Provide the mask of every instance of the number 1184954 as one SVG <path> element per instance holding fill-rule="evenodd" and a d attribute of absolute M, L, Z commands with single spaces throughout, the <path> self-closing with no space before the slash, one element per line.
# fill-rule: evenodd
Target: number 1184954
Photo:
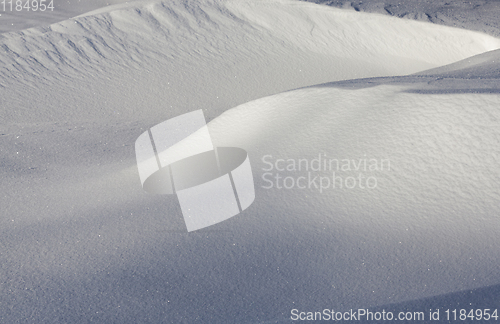
<path fill-rule="evenodd" d="M 37 11 L 53 11 L 54 7 L 53 0 L 0 0 L 0 10 L 4 12 L 13 12 L 28 11 L 26 12 L 32 11 L 36 12 Z"/>

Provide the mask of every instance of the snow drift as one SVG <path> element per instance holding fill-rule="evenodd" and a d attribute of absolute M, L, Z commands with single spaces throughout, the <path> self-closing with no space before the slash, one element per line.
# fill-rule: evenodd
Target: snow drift
<path fill-rule="evenodd" d="M 3 111 L 3 122 L 28 123 L 46 121 L 72 121 L 116 118 L 134 121 L 148 115 L 158 118 L 175 116 L 186 110 L 205 108 L 214 116 L 243 102 L 295 88 L 344 79 L 408 74 L 447 64 L 500 47 L 500 41 L 490 36 L 470 31 L 377 15 L 358 13 L 293 1 L 254 2 L 250 1 L 178 1 L 133 3 L 104 8 L 96 13 L 75 18 L 56 24 L 3 35 L 0 80 L 8 95 L 2 96 L 4 107 L 20 107 Z M 165 108 L 170 113 L 157 114 Z M 60 109 L 70 104 L 73 109 Z"/>
<path fill-rule="evenodd" d="M 480 54 L 500 47 L 500 40 L 476 32 L 289 1 L 172 1 L 131 3 L 108 8 L 53 25 L 3 35 L 0 44 L 1 167 L 2 189 L 0 321 L 23 321 L 173 322 L 259 322 L 289 318 L 291 308 L 308 309 L 369 307 L 498 284 L 498 202 L 499 118 L 498 51 Z M 247 150 L 255 170 L 256 202 L 242 214 L 214 227 L 187 234 L 177 200 L 142 193 L 132 144 L 147 128 L 171 117 L 203 107 L 215 146 L 237 146 Z M 377 188 L 327 189 L 265 188 L 264 173 L 276 159 L 311 160 L 324 156 L 342 161 L 390 160 L 390 168 L 365 174 L 377 178 Z M 359 176 L 355 168 L 336 172 L 343 178 Z M 283 176 L 308 176 L 302 171 L 284 171 Z"/>

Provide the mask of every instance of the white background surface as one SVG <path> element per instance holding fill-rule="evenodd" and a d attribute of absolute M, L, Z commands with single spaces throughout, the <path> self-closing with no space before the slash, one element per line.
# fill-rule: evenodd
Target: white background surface
<path fill-rule="evenodd" d="M 345 309 L 400 303 L 448 293 L 498 285 L 499 117 L 498 51 L 500 40 L 486 34 L 443 26 L 292 1 L 155 1 L 122 4 L 48 26 L 2 34 L 0 41 L 0 176 L 2 180 L 0 231 L 0 322 L 117 322 L 168 323 L 275 322 L 289 318 L 292 307 L 312 311 L 328 308 Z M 248 150 L 256 182 L 256 202 L 240 215 L 207 229 L 187 234 L 178 202 L 171 196 L 152 196 L 141 190 L 133 146 L 138 135 L 157 123 L 199 108 L 204 109 L 215 146 L 238 146 Z M 363 156 L 391 159 L 393 171 L 379 174 L 378 190 L 330 191 L 322 194 L 300 190 L 263 190 L 261 157 L 268 154 L 282 158 L 315 158 L 320 152 L 339 159 L 358 159 Z M 460 302 L 488 301 L 487 293 L 472 300 L 465 296 Z M 414 76 L 395 76 L 437 68 Z"/>

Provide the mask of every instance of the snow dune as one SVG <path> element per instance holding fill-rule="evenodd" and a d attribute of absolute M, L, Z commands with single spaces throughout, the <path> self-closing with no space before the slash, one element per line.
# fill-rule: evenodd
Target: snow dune
<path fill-rule="evenodd" d="M 75 18 L 56 24 L 3 35 L 0 78 L 0 85 L 9 89 L 3 107 L 22 102 L 22 108 L 4 113 L 4 122 L 68 121 L 94 120 L 98 117 L 134 120 L 144 115 L 158 117 L 156 113 L 166 106 L 174 116 L 185 110 L 206 107 L 217 115 L 229 108 L 253 99 L 295 88 L 344 79 L 408 74 L 447 64 L 500 47 L 500 40 L 480 33 L 378 15 L 358 13 L 293 1 L 254 2 L 250 1 L 169 1 L 136 4 L 130 3 L 102 9 L 98 13 Z M 72 109 L 62 110 L 69 88 L 72 95 L 82 97 Z M 105 109 L 99 103 L 106 102 Z"/>
<path fill-rule="evenodd" d="M 169 1 L 136 2 L 103 9 L 56 24 L 1 35 L 0 52 L 0 175 L 2 179 L 0 231 L 0 322 L 163 322 L 176 323 L 265 322 L 289 318 L 291 308 L 318 310 L 325 308 L 345 309 L 383 305 L 498 284 L 498 250 L 499 156 L 498 69 L 500 40 L 475 32 L 378 15 L 347 11 L 300 2 L 274 1 Z M 236 146 L 248 150 L 256 183 L 256 201 L 244 213 L 213 227 L 187 234 L 178 203 L 173 197 L 146 195 L 140 186 L 133 148 L 135 139 L 151 126 L 169 118 L 203 107 L 215 146 Z M 362 171 L 377 179 L 377 188 L 339 190 L 265 189 L 266 161 L 312 159 L 319 157 L 353 161 L 359 170 L 339 171 L 337 177 L 358 177 L 361 160 L 390 160 L 390 170 Z M 285 172 L 284 176 L 308 176 L 303 170 Z M 322 170 L 318 176 L 332 175 Z"/>
<path fill-rule="evenodd" d="M 353 295 L 369 287 L 375 292 L 370 302 L 412 299 L 421 294 L 428 296 L 498 284 L 498 247 L 500 189 L 498 164 L 500 157 L 499 104 L 500 82 L 496 79 L 469 80 L 427 76 L 354 80 L 301 89 L 264 98 L 241 105 L 224 113 L 208 125 L 215 145 L 244 147 L 256 163 L 259 190 L 254 208 L 263 216 L 270 211 L 280 226 L 301 225 L 319 233 L 334 233 L 335 243 L 325 243 L 336 274 L 342 273 L 332 282 L 338 282 Z M 353 159 L 348 172 L 337 171 L 335 176 L 356 178 L 360 174 L 377 178 L 377 189 L 369 190 L 356 183 L 355 188 L 347 190 L 331 189 L 332 180 L 325 180 L 326 189 L 320 194 L 320 183 L 311 185 L 312 190 L 300 190 L 297 184 L 288 191 L 282 178 L 291 177 L 288 187 L 301 176 L 307 177 L 300 185 L 309 187 L 308 173 L 304 171 L 276 172 L 276 168 L 285 168 L 289 162 L 279 162 L 272 170 L 267 161 L 317 159 L 319 154 L 326 159 Z M 362 172 L 355 170 L 357 162 L 364 159 L 390 159 L 390 169 Z M 323 169 L 313 175 L 332 178 L 332 172 Z M 347 256 L 348 260 L 342 259 L 342 266 L 334 261 L 340 255 Z M 276 174 L 281 174 L 281 183 L 273 178 Z"/>
<path fill-rule="evenodd" d="M 500 69 L 499 65 L 500 59 L 500 50 L 495 50 L 485 53 L 479 54 L 451 64 L 418 73 L 420 75 L 435 75 L 443 77 L 452 77 L 456 79 L 498 79 L 500 76 Z"/>
<path fill-rule="evenodd" d="M 401 18 L 418 20 L 483 32 L 496 37 L 500 37 L 500 29 L 498 25 L 498 19 L 500 12 L 497 0 L 454 1 L 440 0 L 425 1 L 403 0 L 371 0 L 367 1 L 357 0 L 301 0 L 305 1 L 339 7 L 352 10 L 376 13 L 394 16 Z"/>
<path fill-rule="evenodd" d="M 14 9 L 13 11 L 7 10 L 0 13 L 0 34 L 8 32 L 17 31 L 38 26 L 43 26 L 55 23 L 107 6 L 127 2 L 132 2 L 129 0 L 51 0 L 54 7 L 53 11 L 49 9 L 44 11 L 37 10 L 33 12 L 33 6 L 29 11 L 25 9 L 21 11 L 17 11 Z M 7 0 L 6 5 L 8 9 L 10 5 Z M 48 0 L 46 4 L 51 3 Z"/>

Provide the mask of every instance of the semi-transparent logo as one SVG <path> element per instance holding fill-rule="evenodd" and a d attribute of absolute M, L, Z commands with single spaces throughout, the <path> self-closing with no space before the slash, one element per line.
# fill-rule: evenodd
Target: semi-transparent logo
<path fill-rule="evenodd" d="M 140 179 L 144 190 L 150 193 L 159 194 L 176 194 L 178 198 L 188 232 L 193 231 L 218 223 L 236 215 L 250 206 L 255 198 L 255 192 L 252 172 L 248 155 L 246 151 L 240 148 L 232 147 L 214 147 L 211 140 L 202 110 L 197 110 L 168 120 L 154 126 L 139 136 L 135 144 L 136 156 Z"/>

